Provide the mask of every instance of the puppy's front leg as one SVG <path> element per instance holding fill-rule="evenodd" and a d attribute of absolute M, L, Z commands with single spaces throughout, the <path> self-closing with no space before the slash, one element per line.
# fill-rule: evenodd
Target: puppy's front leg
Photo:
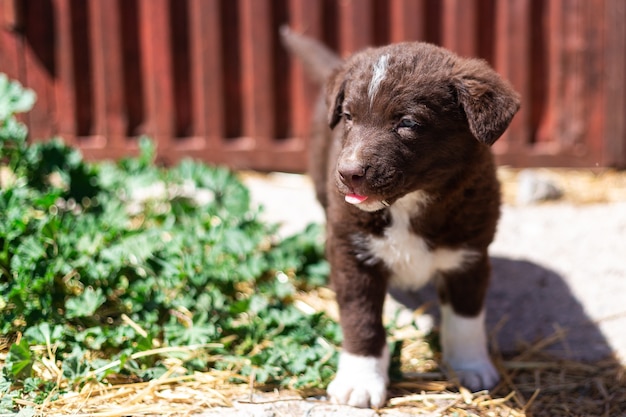
<path fill-rule="evenodd" d="M 470 265 L 466 265 L 462 271 L 447 272 L 443 274 L 439 283 L 439 293 L 441 304 L 441 340 L 443 360 L 456 374 L 461 384 L 472 391 L 492 388 L 500 379 L 497 371 L 489 358 L 484 319 L 484 299 L 489 279 L 490 267 L 487 254 L 476 260 Z"/>
<path fill-rule="evenodd" d="M 343 349 L 340 355 L 338 371 L 335 378 L 328 387 L 328 393 L 334 402 L 364 408 L 368 407 L 379 408 L 385 404 L 388 381 L 389 352 L 387 347 L 385 331 L 382 322 L 382 311 L 386 290 L 386 276 L 381 266 L 365 266 L 349 254 L 334 252 L 331 257 L 332 280 L 340 310 L 341 324 L 344 336 Z"/>

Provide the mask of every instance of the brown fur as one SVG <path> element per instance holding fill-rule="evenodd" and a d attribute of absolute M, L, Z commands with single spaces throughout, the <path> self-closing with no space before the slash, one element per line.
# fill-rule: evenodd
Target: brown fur
<path fill-rule="evenodd" d="M 494 236 L 499 213 L 499 189 L 492 155 L 489 148 L 505 130 L 519 107 L 519 98 L 512 88 L 481 60 L 463 59 L 448 51 L 430 44 L 416 42 L 396 44 L 357 52 L 340 65 L 336 60 L 330 63 L 323 101 L 314 119 L 311 170 L 318 198 L 325 209 L 327 218 L 327 256 L 331 266 L 331 281 L 336 292 L 344 335 L 344 349 L 356 355 L 379 356 L 385 341 L 385 334 L 380 315 L 391 274 L 384 261 L 371 255 L 355 236 L 382 236 L 391 221 L 388 208 L 368 212 L 344 201 L 344 196 L 354 191 L 370 200 L 392 203 L 417 189 L 426 192 L 431 199 L 410 222 L 411 231 L 425 240 L 431 250 L 442 247 L 471 249 L 479 253 L 479 259 L 462 269 L 439 274 L 437 282 L 441 302 L 450 304 L 458 315 L 474 317 L 482 310 L 490 272 L 487 249 Z M 389 55 L 388 69 L 372 101 L 367 95 L 373 67 L 382 55 Z M 285 31 L 289 49 L 298 49 L 299 36 Z M 309 58 L 314 60 L 318 46 L 307 44 Z M 408 117 L 418 125 L 409 127 L 401 126 L 401 120 Z M 359 161 L 354 161 L 355 150 Z"/>

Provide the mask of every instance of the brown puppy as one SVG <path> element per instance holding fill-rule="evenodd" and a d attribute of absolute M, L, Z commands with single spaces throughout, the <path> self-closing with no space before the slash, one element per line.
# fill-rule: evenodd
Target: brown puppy
<path fill-rule="evenodd" d="M 324 105 L 314 121 L 311 170 L 319 200 L 325 208 L 327 220 L 327 256 L 331 266 L 331 281 L 337 295 L 344 338 L 337 376 L 328 387 L 329 394 L 337 402 L 363 407 L 380 407 L 385 403 L 389 355 L 381 315 L 387 289 L 416 290 L 432 279 L 436 280 L 441 306 L 441 340 L 444 361 L 456 374 L 463 385 L 472 390 L 491 388 L 500 377 L 489 359 L 484 324 L 484 300 L 490 275 L 490 266 L 487 249 L 493 239 L 499 214 L 499 187 L 490 146 L 501 136 L 519 107 L 519 97 L 509 84 L 501 79 L 483 60 L 461 58 L 442 48 L 426 43 L 402 43 L 358 52 L 343 62 L 319 43 L 283 29 L 283 38 L 288 48 L 303 60 L 315 79 L 327 78 Z"/>

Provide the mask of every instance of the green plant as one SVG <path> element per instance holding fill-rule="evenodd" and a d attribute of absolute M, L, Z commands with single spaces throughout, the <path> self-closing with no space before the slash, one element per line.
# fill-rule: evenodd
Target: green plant
<path fill-rule="evenodd" d="M 19 169 L 26 152 L 26 146 L 27 128 L 21 123 L 13 116 L 17 113 L 29 111 L 34 104 L 36 98 L 35 93 L 31 90 L 25 89 L 17 82 L 9 80 L 6 74 L 0 73 L 0 166 L 4 166 L 4 170 L 0 172 L 0 186 L 9 180 L 8 176 Z"/>
<path fill-rule="evenodd" d="M 323 314 L 307 314 L 297 309 L 293 301 L 298 289 L 323 282 L 328 267 L 323 260 L 319 227 L 311 226 L 301 234 L 279 242 L 275 226 L 259 220 L 259 210 L 251 206 L 248 191 L 231 171 L 187 160 L 168 170 L 154 166 L 155 145 L 145 137 L 140 140 L 140 156 L 113 163 L 90 164 L 84 161 L 79 153 L 58 139 L 27 145 L 25 128 L 13 116 L 32 107 L 33 94 L 0 76 L 0 165 L 5 179 L 0 184 L 0 329 L 5 338 L 19 341 L 10 345 L 0 379 L 0 412 L 16 410 L 14 398 L 21 397 L 36 402 L 80 387 L 90 380 L 106 381 L 116 374 L 149 380 L 167 371 L 167 356 L 177 356 L 187 370 L 232 369 L 244 376 L 254 374 L 258 382 L 303 387 L 324 386 L 332 375 L 340 336 L 338 325 Z"/>

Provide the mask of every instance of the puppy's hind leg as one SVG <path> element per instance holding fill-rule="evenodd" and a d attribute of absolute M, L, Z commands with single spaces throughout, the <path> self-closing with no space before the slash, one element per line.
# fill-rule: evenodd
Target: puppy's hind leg
<path fill-rule="evenodd" d="M 490 269 L 488 256 L 484 254 L 480 259 L 474 261 L 469 265 L 464 266 L 463 270 L 442 273 L 438 285 L 439 295 L 441 303 L 441 332 L 440 337 L 444 363 L 452 369 L 458 378 L 461 385 L 473 391 L 493 388 L 500 379 L 497 371 L 489 358 L 485 325 L 484 300 L 489 279 Z"/>

